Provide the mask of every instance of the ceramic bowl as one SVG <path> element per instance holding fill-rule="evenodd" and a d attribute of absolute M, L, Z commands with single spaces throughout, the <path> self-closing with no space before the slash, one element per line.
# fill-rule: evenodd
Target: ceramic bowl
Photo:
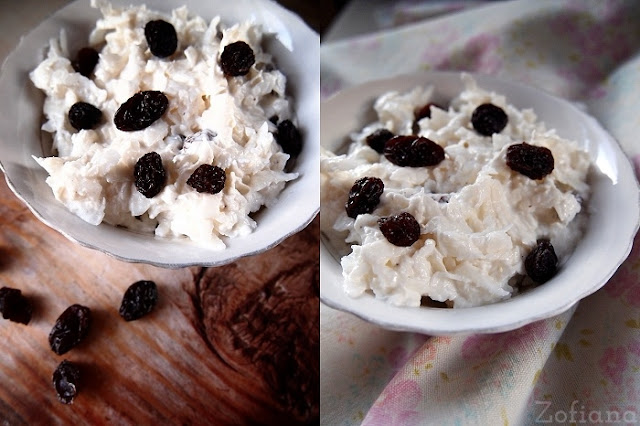
<path fill-rule="evenodd" d="M 147 263 L 172 268 L 192 265 L 213 266 L 225 264 L 241 257 L 265 251 L 307 226 L 319 211 L 319 36 L 296 15 L 269 0 L 154 1 L 149 7 L 165 13 L 183 4 L 193 13 L 209 19 L 219 15 L 225 25 L 248 20 L 261 24 L 264 31 L 273 34 L 265 43 L 265 49 L 271 53 L 288 79 L 288 90 L 293 99 L 305 146 L 294 167 L 300 175 L 297 180 L 288 183 L 275 205 L 260 211 L 255 217 L 258 225 L 256 230 L 248 236 L 227 240 L 227 249 L 219 251 L 181 239 L 165 239 L 133 232 L 106 224 L 93 226 L 72 214 L 60 203 L 55 200 L 52 192 L 45 182 L 47 173 L 37 165 L 31 155 L 43 156 L 46 144 L 41 134 L 43 95 L 29 80 L 28 74 L 43 58 L 50 39 L 59 36 L 61 28 L 66 30 L 72 52 L 87 42 L 89 34 L 100 14 L 98 10 L 91 7 L 89 0 L 82 0 L 68 5 L 51 16 L 25 36 L 3 65 L 0 81 L 0 98 L 6 101 L 11 100 L 11 108 L 4 108 L 0 118 L 0 162 L 9 186 L 41 221 L 77 243 L 106 253 L 126 261 Z M 116 5 L 129 5 L 129 0 L 111 2 Z"/>
<path fill-rule="evenodd" d="M 482 333 L 507 331 L 561 313 L 605 284 L 629 254 L 638 227 L 639 213 L 639 191 L 633 168 L 615 140 L 591 117 L 571 103 L 534 88 L 488 76 L 472 74 L 481 88 L 504 94 L 508 102 L 520 109 L 532 108 L 548 128 L 555 128 L 559 136 L 577 141 L 589 154 L 595 167 L 590 179 L 592 194 L 588 206 L 588 222 L 583 236 L 573 253 L 553 279 L 533 289 L 501 302 L 483 306 L 467 308 L 396 307 L 367 293 L 359 298 L 350 298 L 343 290 L 342 271 L 338 256 L 334 255 L 326 238 L 321 235 L 321 301 L 331 307 L 351 313 L 388 329 L 417 332 L 434 335 L 445 335 L 459 333 Z M 405 91 L 419 85 L 434 85 L 434 96 L 444 104 L 464 89 L 460 74 L 452 72 L 426 72 L 371 82 L 339 92 L 321 105 L 321 145 L 334 152 L 339 151 L 348 135 L 372 121 L 371 105 L 378 96 L 390 90 Z"/>

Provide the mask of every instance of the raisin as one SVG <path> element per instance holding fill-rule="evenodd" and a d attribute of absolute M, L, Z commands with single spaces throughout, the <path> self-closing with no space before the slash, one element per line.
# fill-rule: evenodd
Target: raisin
<path fill-rule="evenodd" d="M 482 135 L 486 136 L 490 136 L 495 133 L 500 133 L 506 126 L 508 122 L 508 117 L 502 108 L 490 103 L 486 103 L 477 107 L 472 114 L 471 118 L 471 122 L 475 130 Z"/>
<path fill-rule="evenodd" d="M 355 182 L 350 191 L 348 196 L 348 200 L 345 205 L 346 211 L 348 216 L 355 219 L 360 214 L 371 213 L 379 203 L 382 194 L 384 189 L 384 184 L 381 179 L 374 177 L 363 177 Z"/>
<path fill-rule="evenodd" d="M 32 316 L 32 307 L 28 299 L 23 296 L 21 290 L 7 287 L 2 287 L 0 290 L 0 313 L 2 313 L 2 317 L 11 321 L 24 324 L 28 324 Z"/>
<path fill-rule="evenodd" d="M 527 256 L 525 260 L 525 270 L 530 278 L 537 283 L 544 283 L 553 277 L 557 270 L 557 265 L 558 259 L 552 245 L 548 239 L 542 239 L 537 241 L 537 245 L 531 251 Z"/>
<path fill-rule="evenodd" d="M 398 214 L 378 219 L 378 224 L 382 233 L 388 241 L 394 245 L 404 247 L 410 246 L 418 240 L 420 236 L 420 225 L 414 217 L 414 216 L 407 212 L 403 212 Z"/>
<path fill-rule="evenodd" d="M 383 153 L 386 142 L 395 136 L 392 132 L 385 128 L 381 128 L 376 130 L 372 133 L 366 137 L 366 143 L 373 149 L 377 152 L 381 154 Z"/>
<path fill-rule="evenodd" d="M 119 310 L 120 316 L 127 321 L 131 321 L 136 320 L 150 313 L 153 309 L 157 301 L 158 297 L 157 287 L 154 281 L 142 280 L 134 283 L 125 291 Z"/>
<path fill-rule="evenodd" d="M 114 117 L 114 122 L 117 128 L 122 131 L 135 131 L 144 129 L 148 127 L 161 117 L 165 112 L 168 106 L 168 99 L 161 91 L 142 91 L 135 94 L 118 108 Z"/>
<path fill-rule="evenodd" d="M 72 66 L 75 71 L 86 77 L 90 77 L 93 71 L 99 60 L 99 54 L 94 48 L 90 47 L 82 47 L 77 53 L 75 58 L 72 62 Z"/>
<path fill-rule="evenodd" d="M 187 184 L 194 188 L 198 192 L 202 193 L 203 192 L 213 194 L 218 193 L 224 189 L 226 178 L 225 170 L 217 166 L 207 164 L 203 164 L 196 169 L 187 180 Z"/>
<path fill-rule="evenodd" d="M 67 360 L 63 360 L 54 371 L 52 380 L 59 401 L 65 404 L 71 404 L 76 396 L 78 391 L 78 387 L 80 379 L 80 370 L 77 365 Z"/>
<path fill-rule="evenodd" d="M 78 102 L 72 105 L 68 113 L 68 118 L 70 123 L 76 130 L 89 129 L 94 129 L 100 122 L 102 118 L 102 112 L 98 108 L 91 104 L 84 102 Z"/>
<path fill-rule="evenodd" d="M 289 120 L 282 120 L 277 126 L 278 132 L 277 130 L 276 139 L 277 143 L 282 147 L 283 152 L 290 155 L 291 157 L 295 157 L 299 155 L 302 149 L 302 137 L 297 127 Z"/>
<path fill-rule="evenodd" d="M 441 106 L 435 103 L 430 102 L 425 105 L 414 110 L 414 118 L 416 123 L 422 119 L 425 118 L 431 118 L 431 108 L 434 107 L 441 109 L 443 109 Z"/>
<path fill-rule="evenodd" d="M 87 307 L 78 304 L 74 304 L 67 308 L 58 318 L 49 335 L 49 341 L 51 349 L 57 354 L 61 355 L 67 352 L 71 349 L 76 346 L 87 336 L 91 322 L 91 310 Z"/>
<path fill-rule="evenodd" d="M 166 172 L 163 166 L 161 156 L 155 152 L 150 152 L 139 158 L 134 167 L 134 182 L 137 190 L 147 198 L 151 198 L 161 192 L 165 185 L 166 181 Z"/>
<path fill-rule="evenodd" d="M 410 136 L 395 136 L 385 143 L 384 153 L 385 157 L 391 162 L 402 167 L 416 167 L 433 166 L 438 164 L 444 159 L 445 155 L 444 150 L 441 146 L 427 138 L 412 135 Z"/>
<path fill-rule="evenodd" d="M 163 20 L 152 20 L 145 25 L 144 32 L 146 40 L 152 54 L 155 56 L 162 58 L 167 57 L 173 54 L 177 47 L 177 35 L 173 25 Z"/>
<path fill-rule="evenodd" d="M 553 171 L 554 167 L 554 158 L 552 153 L 547 147 L 536 146 L 521 142 L 523 143 L 511 145 L 507 148 L 506 159 L 507 164 L 511 169 L 524 175 L 534 180 L 542 179 Z"/>
<path fill-rule="evenodd" d="M 220 57 L 220 65 L 224 74 L 227 76 L 242 76 L 247 74 L 252 66 L 255 62 L 255 56 L 253 51 L 247 43 L 243 41 L 236 41 L 236 42 L 226 45 Z"/>

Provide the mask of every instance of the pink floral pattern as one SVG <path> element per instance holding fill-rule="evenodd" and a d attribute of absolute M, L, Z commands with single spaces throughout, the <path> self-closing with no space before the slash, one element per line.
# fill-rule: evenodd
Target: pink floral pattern
<path fill-rule="evenodd" d="M 613 348 L 611 347 L 606 349 L 599 361 L 598 365 L 602 370 L 605 376 L 611 380 L 615 385 L 620 385 L 628 363 L 627 358 L 627 353 L 624 347 L 619 347 Z"/>
<path fill-rule="evenodd" d="M 380 399 L 380 402 L 370 411 L 364 424 L 374 426 L 405 426 L 418 425 L 423 423 L 420 419 L 420 414 L 416 408 L 418 404 L 422 399 L 423 395 L 421 388 L 415 380 L 404 380 L 387 387 Z"/>

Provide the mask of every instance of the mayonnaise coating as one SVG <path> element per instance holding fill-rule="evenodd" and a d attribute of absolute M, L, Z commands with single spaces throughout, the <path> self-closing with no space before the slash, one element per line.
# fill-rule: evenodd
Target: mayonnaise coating
<path fill-rule="evenodd" d="M 353 135 L 347 152 L 340 155 L 324 150 L 321 154 L 321 228 L 341 262 L 346 293 L 356 298 L 367 291 L 397 306 L 420 306 L 423 296 L 457 307 L 468 307 L 493 303 L 511 297 L 525 274 L 524 259 L 539 238 L 550 238 L 561 261 L 568 257 L 581 235 L 581 223 L 585 220 L 584 205 L 590 193 L 587 179 L 590 166 L 589 155 L 574 142 L 564 139 L 540 122 L 532 110 L 520 110 L 509 104 L 504 96 L 479 88 L 471 76 L 463 75 L 465 89 L 443 109 L 431 107 L 431 117 L 419 121 L 419 134 L 441 145 L 445 150 L 445 158 L 437 167 L 397 167 L 367 145 L 366 136 L 382 126 L 397 134 L 412 134 L 414 110 L 432 101 L 433 87 L 418 87 L 406 93 L 390 92 L 379 97 L 373 106 L 379 119 Z M 551 149 L 556 165 L 552 173 L 540 180 L 533 180 L 510 169 L 506 164 L 505 156 L 508 146 L 522 141 Z M 363 176 L 378 177 L 384 182 L 385 188 L 379 204 L 371 214 L 363 214 L 354 219 L 347 216 L 344 206 L 353 183 Z M 379 229 L 378 219 L 404 211 L 411 213 L 421 225 L 421 238 L 410 247 L 397 247 L 388 242 Z M 508 125 L 498 134 L 483 137 L 473 129 L 470 119 L 475 108 L 484 103 L 491 103 L 504 109 L 508 116 Z"/>

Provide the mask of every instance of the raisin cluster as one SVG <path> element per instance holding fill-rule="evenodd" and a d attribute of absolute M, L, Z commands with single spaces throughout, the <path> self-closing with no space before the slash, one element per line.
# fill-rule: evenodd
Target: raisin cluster
<path fill-rule="evenodd" d="M 73 304 L 63 311 L 57 319 L 49 334 L 48 339 L 51 350 L 58 355 L 65 354 L 87 339 L 92 323 L 92 313 L 90 308 L 79 304 Z M 120 316 L 127 321 L 137 320 L 150 313 L 156 305 L 158 298 L 158 292 L 155 282 L 147 280 L 142 280 L 134 283 L 125 291 L 119 310 Z M 70 361 L 65 359 L 56 368 L 53 373 L 52 380 L 55 391 L 59 401 L 65 404 L 71 404 L 77 395 L 80 383 L 81 375 L 80 366 Z M 0 290 L 0 311 L 5 319 L 24 324 L 28 324 L 31 319 L 32 312 L 31 303 L 22 294 L 21 290 L 3 286 Z"/>
<path fill-rule="evenodd" d="M 365 143 L 378 153 L 383 154 L 388 161 L 400 167 L 425 167 L 438 165 L 445 157 L 444 148 L 427 138 L 416 135 L 396 135 L 386 128 L 380 128 L 365 137 Z M 506 164 L 513 170 L 534 180 L 542 179 L 554 170 L 554 156 L 548 148 L 530 145 L 523 142 L 507 147 Z M 410 246 L 420 239 L 421 226 L 412 214 L 407 211 L 378 219 L 378 225 L 384 237 L 392 244 L 403 247 Z M 384 184 L 379 178 L 365 177 L 356 181 L 350 191 L 345 207 L 348 217 L 355 218 L 360 214 L 373 212 L 379 202 L 384 189 Z M 534 282 L 543 283 L 552 278 L 556 273 L 558 260 L 553 247 L 548 239 L 541 239 L 524 260 L 527 274 Z M 476 132 L 484 136 L 490 136 L 505 129 L 509 121 L 507 114 L 501 107 L 490 103 L 480 105 L 473 111 L 470 121 Z M 439 106 L 431 102 L 414 110 L 414 119 L 413 126 L 415 131 L 419 120 L 431 117 L 431 108 Z M 439 201 L 448 203 L 448 196 L 442 196 Z"/>

